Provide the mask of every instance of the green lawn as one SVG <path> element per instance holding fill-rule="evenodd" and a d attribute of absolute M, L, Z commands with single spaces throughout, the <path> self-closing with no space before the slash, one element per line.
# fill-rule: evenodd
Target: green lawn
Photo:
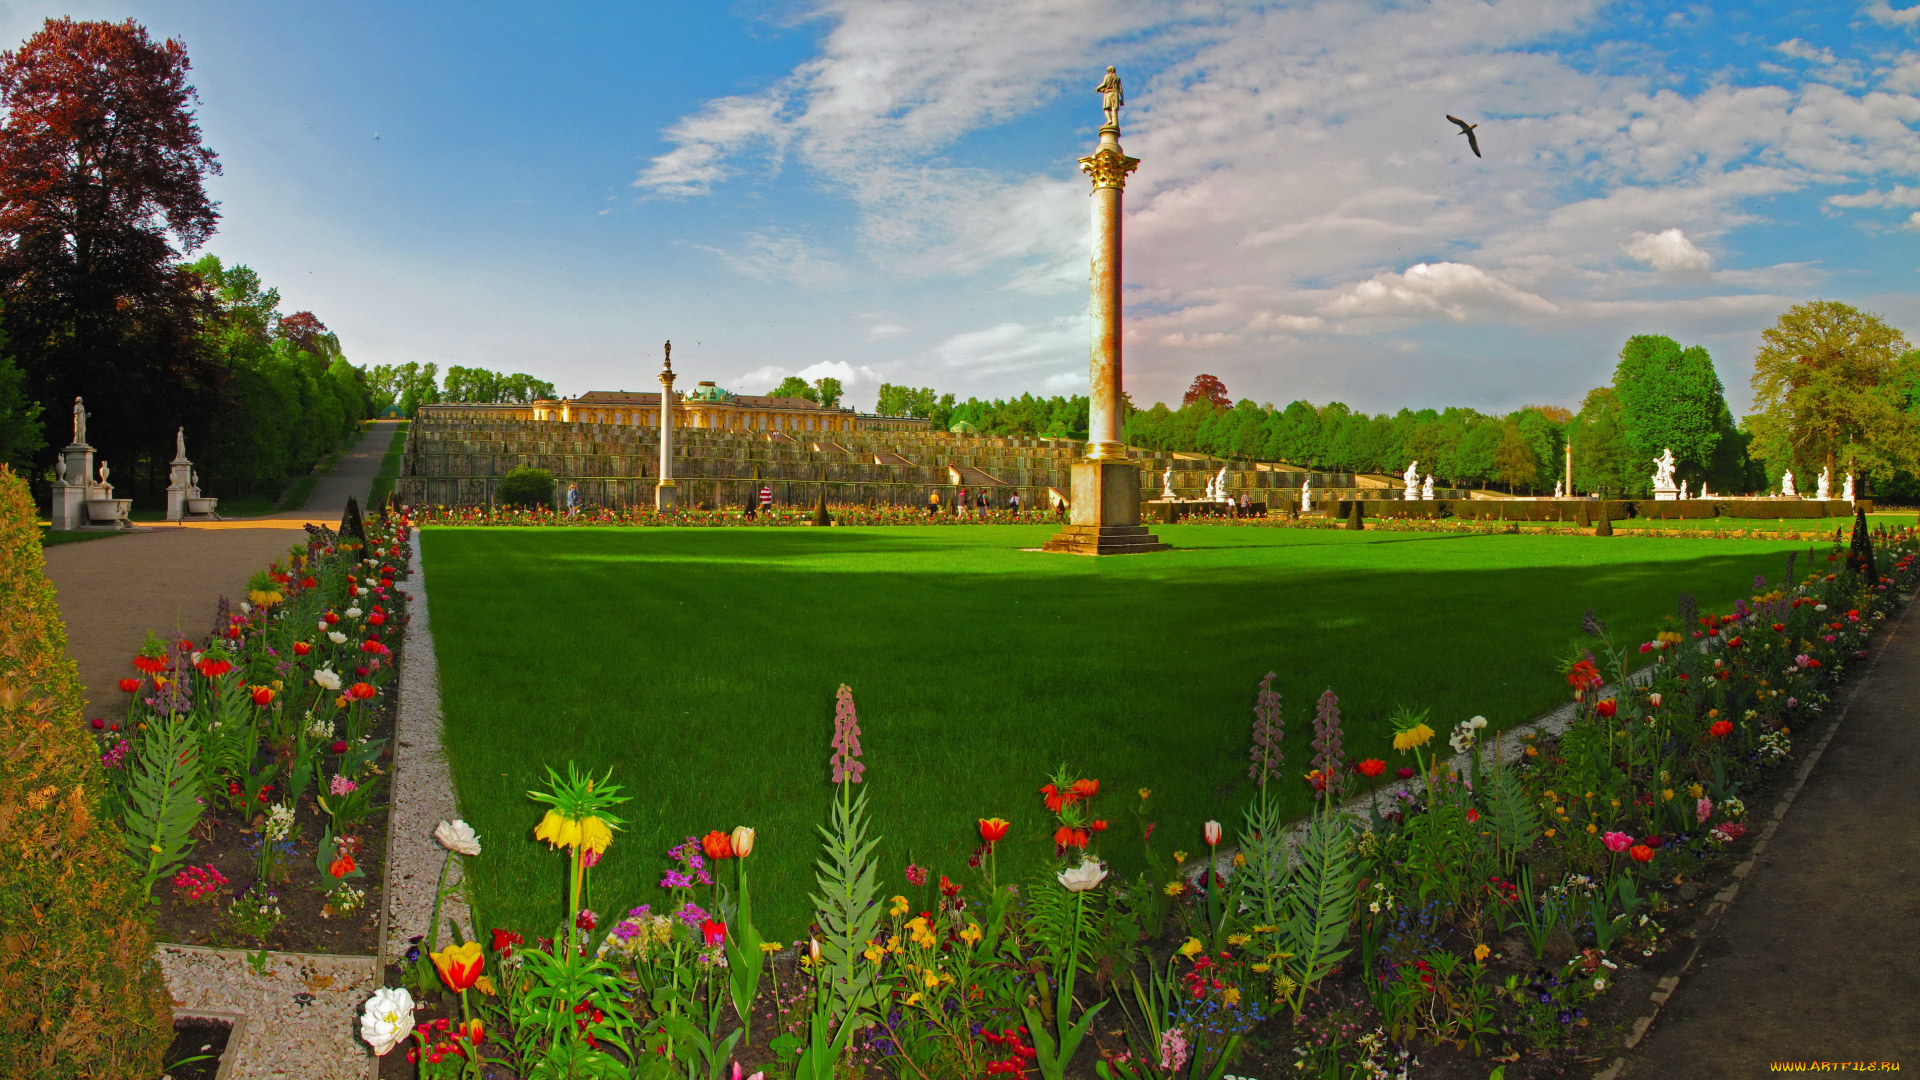
<path fill-rule="evenodd" d="M 377 506 L 392 490 L 399 474 L 406 440 L 410 422 L 402 420 L 398 425 L 381 460 L 378 472 L 372 483 L 367 500 L 367 507 Z"/>
<path fill-rule="evenodd" d="M 561 915 L 562 860 L 530 839 L 540 808 L 525 797 L 547 764 L 607 768 L 635 799 L 623 809 L 630 822 L 600 869 L 593 906 L 603 913 L 654 900 L 666 848 L 686 836 L 747 823 L 760 829 L 754 861 L 761 928 L 782 941 L 803 928 L 827 781 L 834 689 L 844 681 L 856 692 L 887 893 L 903 889 L 907 858 L 960 879 L 978 817 L 1000 815 L 1015 823 L 1002 852 L 1002 875 L 1051 856 L 1047 816 L 1035 789 L 1064 761 L 1103 782 L 1097 808 L 1114 822 L 1101 848 L 1126 873 L 1137 863 L 1136 788 L 1152 788 L 1156 843 L 1196 850 L 1204 819 L 1232 822 L 1251 791 L 1246 775 L 1248 721 L 1258 679 L 1275 669 L 1286 712 L 1286 796 L 1304 811 L 1314 699 L 1332 687 L 1345 710 L 1347 755 L 1389 758 L 1383 718 L 1399 703 L 1431 708 L 1437 730 L 1479 713 L 1508 726 L 1564 701 L 1565 681 L 1554 669 L 1589 606 L 1631 643 L 1648 638 L 1684 588 L 1718 611 L 1749 592 L 1756 572 L 1779 578 L 1788 542 L 1240 529 L 1205 526 L 1160 526 L 1175 552 L 1097 560 L 1032 552 L 1052 531 L 1043 526 L 792 529 L 427 529 L 422 536 L 448 741 L 463 813 L 485 838 L 486 854 L 473 865 L 484 924 L 548 932 Z"/>

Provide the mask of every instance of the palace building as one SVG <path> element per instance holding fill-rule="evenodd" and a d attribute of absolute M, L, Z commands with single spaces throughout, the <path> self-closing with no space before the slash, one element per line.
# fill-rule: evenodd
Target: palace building
<path fill-rule="evenodd" d="M 861 414 L 850 408 L 824 406 L 804 398 L 739 395 L 705 380 L 686 393 L 674 393 L 673 418 L 674 427 L 733 432 L 808 433 L 929 429 L 931 420 Z M 539 399 L 530 403 L 460 404 L 422 405 L 419 410 L 421 418 L 543 421 L 657 428 L 661 418 L 660 392 L 592 391 L 567 399 Z"/>

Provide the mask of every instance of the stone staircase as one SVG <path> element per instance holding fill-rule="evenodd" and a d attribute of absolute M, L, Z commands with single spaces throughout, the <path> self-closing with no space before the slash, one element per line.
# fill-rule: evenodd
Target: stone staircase
<path fill-rule="evenodd" d="M 1042 510 L 1071 490 L 1070 467 L 1083 453 L 1078 440 L 1026 437 L 963 435 L 929 431 L 832 432 L 832 437 L 676 428 L 673 451 L 683 506 L 743 506 L 765 484 L 781 506 L 811 507 L 824 486 L 829 504 L 924 506 L 935 490 L 948 505 L 963 486 L 971 498 L 984 492 L 996 508 L 1017 492 L 1025 509 Z M 585 505 L 651 505 L 658 474 L 658 433 L 643 427 L 540 421 L 421 418 L 411 426 L 396 490 L 401 501 L 417 505 L 488 505 L 505 474 L 524 464 L 552 472 L 560 490 L 577 483 Z M 1227 493 L 1278 508 L 1297 506 L 1300 484 L 1311 476 L 1316 507 L 1344 499 L 1398 498 L 1400 492 L 1368 484 L 1351 474 L 1308 471 L 1280 464 L 1134 449 L 1144 500 L 1160 497 L 1163 472 L 1170 467 L 1175 495 L 1196 500 L 1223 467 Z M 1464 493 L 1436 490 L 1437 498 L 1466 497 Z"/>

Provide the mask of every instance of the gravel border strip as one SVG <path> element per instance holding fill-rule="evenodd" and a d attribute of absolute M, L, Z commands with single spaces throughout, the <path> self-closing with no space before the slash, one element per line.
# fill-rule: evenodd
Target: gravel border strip
<path fill-rule="evenodd" d="M 1651 998 L 1653 1009 L 1645 1015 L 1637 1018 L 1624 1040 L 1624 1049 L 1631 1051 L 1639 1044 L 1665 1005 L 1679 988 L 1682 976 L 1691 969 L 1717 925 L 1725 915 L 1761 855 L 1849 713 L 1855 694 L 1850 691 L 1813 750 L 1800 765 L 1792 784 L 1779 799 L 1767 824 L 1759 833 L 1746 859 L 1733 870 L 1735 881 L 1716 895 L 1697 926 L 1694 944 L 1677 973 L 1661 980 Z M 1849 681 L 1856 690 L 1873 674 L 1892 639 L 1903 626 L 1918 592 L 1903 599 L 1900 612 L 1863 671 Z M 1612 1060 L 1593 1080 L 1618 1080 L 1629 1062 L 1624 1054 Z"/>
<path fill-rule="evenodd" d="M 373 956 L 270 952 L 256 975 L 248 951 L 162 944 L 155 951 L 175 1004 L 175 1017 L 214 1016 L 235 1021 L 218 1075 L 235 1079 L 332 1080 L 358 1072 L 369 1057 L 368 1048 L 357 1040 L 357 1015 L 365 999 L 379 983 Z"/>

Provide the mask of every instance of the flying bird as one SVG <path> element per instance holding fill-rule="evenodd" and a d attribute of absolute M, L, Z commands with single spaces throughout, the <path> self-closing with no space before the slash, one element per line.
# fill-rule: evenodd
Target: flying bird
<path fill-rule="evenodd" d="M 1476 157 L 1482 157 L 1474 130 L 1480 125 L 1476 124 L 1469 124 L 1465 121 L 1448 114 L 1445 118 L 1456 124 L 1461 129 L 1459 133 L 1465 135 L 1469 141 L 1470 148 Z"/>

